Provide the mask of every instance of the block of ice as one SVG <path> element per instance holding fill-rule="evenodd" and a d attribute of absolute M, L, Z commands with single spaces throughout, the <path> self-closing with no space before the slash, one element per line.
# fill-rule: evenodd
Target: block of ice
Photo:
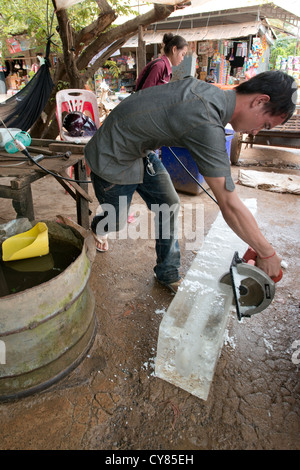
<path fill-rule="evenodd" d="M 217 217 L 205 239 L 203 245 L 197 254 L 185 278 L 163 318 L 160 325 L 155 366 L 155 375 L 177 386 L 202 399 L 206 400 L 208 396 L 218 358 L 219 358 L 224 341 L 225 334 L 233 297 L 232 288 L 218 282 L 223 274 L 229 271 L 230 266 L 235 250 L 242 256 L 248 247 L 228 226 L 220 213 Z M 253 214 L 256 210 L 256 199 L 249 199 L 243 202 Z"/>

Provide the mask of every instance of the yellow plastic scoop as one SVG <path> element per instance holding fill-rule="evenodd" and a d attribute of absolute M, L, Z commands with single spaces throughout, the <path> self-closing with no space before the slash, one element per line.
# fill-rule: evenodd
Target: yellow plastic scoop
<path fill-rule="evenodd" d="M 3 261 L 10 261 L 31 258 L 48 254 L 49 253 L 49 249 L 48 226 L 43 222 L 38 222 L 33 228 L 25 232 L 13 236 L 5 240 L 2 245 Z"/>

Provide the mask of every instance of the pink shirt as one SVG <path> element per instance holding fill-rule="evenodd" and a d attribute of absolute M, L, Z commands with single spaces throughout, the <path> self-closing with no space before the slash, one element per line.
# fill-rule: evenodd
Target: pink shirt
<path fill-rule="evenodd" d="M 148 69 L 151 66 L 151 69 L 149 74 L 146 79 L 142 87 L 142 89 L 148 88 L 153 86 L 162 85 L 169 82 L 171 78 L 172 74 L 172 67 L 167 57 L 164 55 L 152 65 L 152 62 L 146 65 L 140 74 L 137 80 L 136 85 L 137 86 Z"/>

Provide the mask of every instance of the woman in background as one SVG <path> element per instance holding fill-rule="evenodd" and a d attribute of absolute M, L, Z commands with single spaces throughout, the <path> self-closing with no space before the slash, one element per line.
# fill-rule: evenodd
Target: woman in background
<path fill-rule="evenodd" d="M 142 71 L 137 79 L 136 86 L 136 91 L 150 87 L 164 84 L 169 82 L 172 76 L 172 66 L 178 66 L 182 61 L 187 53 L 188 47 L 187 41 L 182 37 L 178 35 L 174 35 L 171 33 L 165 33 L 163 37 L 163 43 L 164 45 L 162 57 L 154 60 L 147 64 Z"/>

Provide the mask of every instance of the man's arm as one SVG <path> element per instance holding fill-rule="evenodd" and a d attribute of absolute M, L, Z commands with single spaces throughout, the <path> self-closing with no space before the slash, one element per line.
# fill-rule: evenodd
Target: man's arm
<path fill-rule="evenodd" d="M 274 251 L 274 249 L 266 239 L 261 232 L 254 217 L 238 196 L 236 190 L 232 191 L 227 191 L 225 187 L 225 177 L 220 177 L 216 178 L 212 177 L 204 177 L 213 192 L 216 198 L 225 221 L 236 234 L 250 246 L 255 250 L 258 256 L 257 261 L 257 266 L 267 273 L 271 277 L 279 276 L 280 270 L 280 264 L 281 260 Z"/>

